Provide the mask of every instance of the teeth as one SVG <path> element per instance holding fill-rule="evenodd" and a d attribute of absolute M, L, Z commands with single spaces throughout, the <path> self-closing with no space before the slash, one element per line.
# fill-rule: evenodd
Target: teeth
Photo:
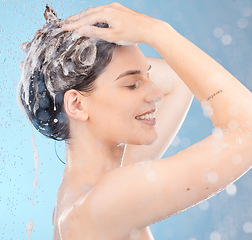
<path fill-rule="evenodd" d="M 155 112 L 151 113 L 143 115 L 136 117 L 136 119 L 140 119 L 143 120 L 144 119 L 149 120 L 153 120 L 155 117 Z"/>

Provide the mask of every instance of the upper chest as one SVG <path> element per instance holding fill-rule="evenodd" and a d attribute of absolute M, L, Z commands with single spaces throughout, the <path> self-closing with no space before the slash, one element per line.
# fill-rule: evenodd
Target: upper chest
<path fill-rule="evenodd" d="M 96 231 L 94 224 L 90 224 L 90 220 L 88 214 L 81 214 L 81 218 L 76 219 L 72 213 L 76 212 L 76 207 L 80 204 L 84 205 L 85 209 L 85 199 L 94 186 L 86 183 L 84 184 L 78 184 L 77 181 L 75 185 L 72 180 L 71 184 L 63 183 L 60 187 L 58 191 L 54 214 L 55 214 L 53 221 L 54 221 L 54 240 L 62 240 L 67 239 L 78 240 L 82 239 L 89 240 L 93 240 L 95 235 Z M 136 230 L 132 230 L 126 238 L 117 240 L 155 240 L 151 232 L 149 226 L 141 229 Z M 104 240 L 111 240 L 109 232 L 104 234 Z M 113 211 L 113 209 L 110 210 Z"/>

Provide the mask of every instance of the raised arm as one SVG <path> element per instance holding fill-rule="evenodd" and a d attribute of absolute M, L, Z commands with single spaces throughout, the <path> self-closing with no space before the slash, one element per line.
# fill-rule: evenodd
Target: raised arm
<path fill-rule="evenodd" d="M 192 100 L 193 95 L 189 89 L 167 63 L 162 59 L 157 58 L 147 57 L 147 59 L 151 66 L 150 77 L 151 81 L 158 87 L 163 91 L 164 95 L 163 101 L 156 114 L 158 139 L 154 144 L 145 146 L 143 145 L 127 145 L 123 160 L 123 166 L 127 165 L 131 163 L 146 160 L 151 160 L 160 159 L 172 141 L 182 124 L 187 113 Z"/>
<path fill-rule="evenodd" d="M 90 217 L 91 221 L 86 225 L 87 229 L 90 223 L 98 230 L 91 236 L 101 239 L 107 239 L 102 235 L 105 231 L 110 233 L 111 239 L 122 239 L 129 237 L 131 230 L 142 228 L 190 207 L 215 194 L 237 179 L 250 169 L 252 164 L 252 109 L 252 93 L 221 66 L 202 51 L 175 31 L 169 24 L 128 9 L 117 3 L 95 8 L 74 17 L 70 20 L 80 19 L 64 28 L 69 30 L 78 29 L 82 35 L 99 37 L 112 42 L 144 42 L 156 49 L 190 89 L 206 109 L 215 127 L 213 134 L 201 141 L 171 157 L 160 160 L 146 161 L 129 165 L 112 171 L 99 181 L 87 198 L 85 203 L 77 207 L 69 216 L 72 221 L 70 228 L 77 231 L 76 224 L 83 214 Z M 97 22 L 108 22 L 110 29 L 99 29 L 91 26 Z"/>

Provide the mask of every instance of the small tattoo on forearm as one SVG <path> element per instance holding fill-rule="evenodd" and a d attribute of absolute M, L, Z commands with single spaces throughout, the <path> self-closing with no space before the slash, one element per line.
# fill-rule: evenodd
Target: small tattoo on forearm
<path fill-rule="evenodd" d="M 221 90 L 220 90 L 218 91 L 210 96 L 210 97 L 207 98 L 207 102 L 208 101 L 216 96 L 217 94 L 222 93 L 224 92 Z"/>

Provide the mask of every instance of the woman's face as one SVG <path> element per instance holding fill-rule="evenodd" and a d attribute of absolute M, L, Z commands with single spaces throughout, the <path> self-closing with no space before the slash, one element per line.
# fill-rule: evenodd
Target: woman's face
<path fill-rule="evenodd" d="M 89 97 L 89 106 L 88 111 L 89 117 L 87 123 L 91 129 L 90 130 L 98 137 L 116 144 L 122 143 L 142 145 L 147 145 L 152 143 L 158 138 L 155 125 L 155 120 L 140 120 L 135 118 L 147 112 L 155 112 L 163 96 L 163 92 L 153 84 L 149 78 L 150 66 L 141 51 L 137 46 L 122 46 L 115 49 L 112 60 L 96 81 L 96 89 Z"/>

